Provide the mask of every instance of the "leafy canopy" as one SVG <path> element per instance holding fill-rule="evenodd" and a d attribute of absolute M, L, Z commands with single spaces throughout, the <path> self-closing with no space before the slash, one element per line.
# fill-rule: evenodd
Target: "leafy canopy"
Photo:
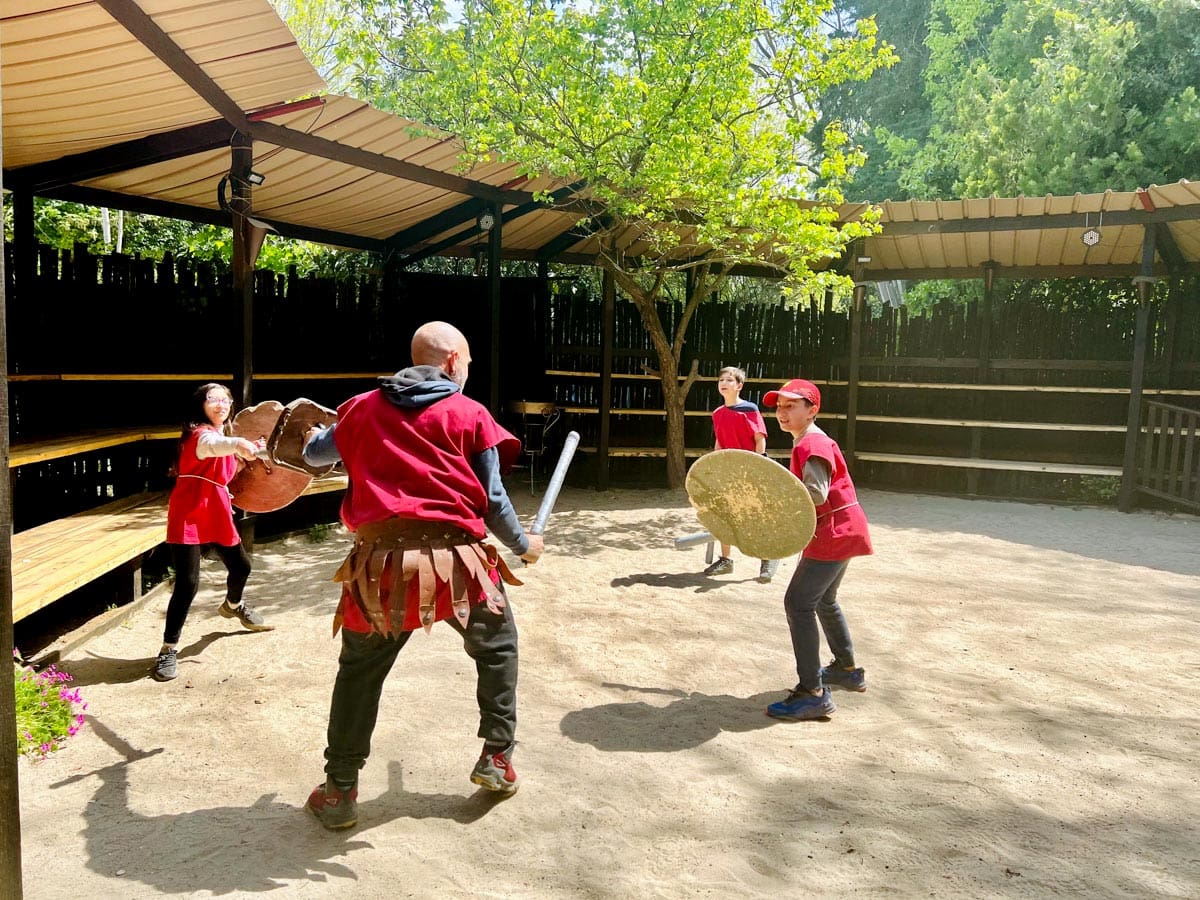
<path fill-rule="evenodd" d="M 876 42 L 873 21 L 862 19 L 852 33 L 834 35 L 824 19 L 831 0 L 599 0 L 587 3 L 558 3 L 545 0 L 468 0 L 454 19 L 441 1 L 346 0 L 336 23 L 344 29 L 337 57 L 360 62 L 352 81 L 375 104 L 459 136 L 464 168 L 502 158 L 530 177 L 545 175 L 584 185 L 592 227 L 608 250 L 607 265 L 624 268 L 617 246 L 637 233 L 642 265 L 676 267 L 680 257 L 730 264 L 762 260 L 764 245 L 772 245 L 775 264 L 799 280 L 813 277 L 809 265 L 839 251 L 869 226 L 837 227 L 833 207 L 842 202 L 844 185 L 862 156 L 837 122 L 829 122 L 817 138 L 810 137 L 823 92 L 843 81 L 865 78 L 894 57 Z M 676 262 L 647 262 L 672 253 Z"/>
<path fill-rule="evenodd" d="M 900 180 L 913 194 L 969 196 L 1091 192 L 1173 182 L 1200 172 L 1200 146 L 1195 137 L 1200 126 L 1200 6 L 1191 0 L 1031 0 L 1011 4 L 1000 0 L 932 0 L 928 39 L 929 64 L 925 72 L 926 93 L 934 114 L 928 140 L 898 139 L 889 147 L 906 170 Z"/>

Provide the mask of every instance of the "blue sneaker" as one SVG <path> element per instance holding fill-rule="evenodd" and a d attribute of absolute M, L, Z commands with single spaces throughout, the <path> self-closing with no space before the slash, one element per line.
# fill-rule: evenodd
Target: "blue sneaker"
<path fill-rule="evenodd" d="M 809 720 L 827 717 L 836 711 L 836 706 L 832 700 L 829 688 L 825 687 L 818 696 L 802 690 L 792 690 L 786 699 L 769 705 L 766 711 L 768 716 L 783 720 L 798 721 Z"/>
<path fill-rule="evenodd" d="M 828 665 L 822 668 L 820 672 L 823 684 L 832 687 L 839 687 L 845 690 L 859 692 L 865 692 L 867 688 L 865 677 L 865 671 L 862 667 L 847 669 L 838 665 L 836 660 L 832 660 Z"/>

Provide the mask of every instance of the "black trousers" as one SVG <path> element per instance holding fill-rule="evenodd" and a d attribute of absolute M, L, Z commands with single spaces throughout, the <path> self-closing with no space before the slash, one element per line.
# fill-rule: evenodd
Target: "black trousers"
<path fill-rule="evenodd" d="M 218 553 L 228 572 L 226 600 L 231 605 L 235 606 L 241 602 L 243 591 L 251 571 L 251 561 L 241 542 L 230 547 L 216 544 L 203 545 L 169 544 L 175 575 L 175 582 L 168 606 L 164 634 L 164 643 L 173 644 L 178 642 L 187 616 L 198 589 L 201 556 L 205 547 L 211 547 Z"/>
<path fill-rule="evenodd" d="M 403 632 L 393 637 L 353 632 L 343 628 L 339 668 L 333 691 L 327 737 L 325 773 L 341 784 L 357 783 L 357 776 L 369 755 L 371 739 L 377 720 L 383 684 L 396 659 L 413 632 Z M 491 611 L 485 603 L 472 608 L 466 627 L 452 617 L 446 621 L 463 635 L 465 652 L 475 661 L 477 672 L 477 700 L 480 713 L 479 736 L 489 743 L 507 745 L 514 739 L 516 722 L 516 689 L 518 669 L 517 632 L 510 603 L 498 614 Z"/>

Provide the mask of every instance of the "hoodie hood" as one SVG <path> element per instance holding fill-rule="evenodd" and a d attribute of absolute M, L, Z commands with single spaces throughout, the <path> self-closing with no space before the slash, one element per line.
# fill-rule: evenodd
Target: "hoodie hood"
<path fill-rule="evenodd" d="M 401 370 L 394 375 L 378 378 L 379 389 L 390 402 L 401 408 L 422 408 L 461 391 L 461 387 L 448 375 L 436 366 L 420 365 Z"/>

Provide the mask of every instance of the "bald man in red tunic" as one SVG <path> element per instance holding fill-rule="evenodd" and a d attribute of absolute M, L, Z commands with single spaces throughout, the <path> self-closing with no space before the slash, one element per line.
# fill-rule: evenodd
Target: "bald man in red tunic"
<path fill-rule="evenodd" d="M 462 393 L 471 360 L 468 342 L 458 329 L 444 322 L 430 322 L 418 329 L 412 340 L 412 367 L 380 380 L 379 388 L 353 397 L 339 407 L 336 426 L 311 431 L 303 455 L 314 466 L 342 460 L 350 480 L 340 516 L 355 536 L 355 545 L 333 578 L 343 585 L 333 630 L 342 634 L 339 668 L 332 697 L 325 756 L 326 781 L 312 792 L 306 804 L 327 829 L 349 828 L 357 823 L 357 777 L 368 756 L 384 681 L 400 651 L 414 631 L 445 620 L 463 636 L 465 650 L 476 662 L 482 753 L 470 776 L 471 782 L 504 795 L 515 792 L 520 782 L 512 764 L 516 718 L 517 631 L 501 582 L 519 584 L 493 546 L 484 542 L 486 529 L 524 561 L 534 563 L 543 551 L 542 537 L 523 532 L 499 475 L 519 453 L 519 441 L 494 421 L 487 409 Z"/>

